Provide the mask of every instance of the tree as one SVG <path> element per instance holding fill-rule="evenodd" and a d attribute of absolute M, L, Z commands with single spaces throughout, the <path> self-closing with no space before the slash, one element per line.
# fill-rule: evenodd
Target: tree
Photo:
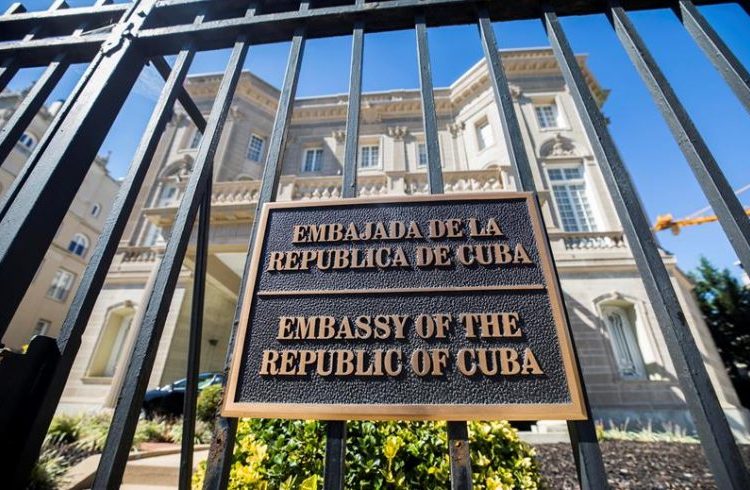
<path fill-rule="evenodd" d="M 718 270 L 703 256 L 697 269 L 691 276 L 696 285 L 695 290 L 701 310 L 726 369 L 743 405 L 750 408 L 750 376 L 748 376 L 748 367 L 750 363 L 750 288 L 743 286 L 727 269 Z"/>

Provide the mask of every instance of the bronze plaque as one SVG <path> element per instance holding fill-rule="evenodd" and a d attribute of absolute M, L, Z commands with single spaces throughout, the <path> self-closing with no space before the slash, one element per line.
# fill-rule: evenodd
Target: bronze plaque
<path fill-rule="evenodd" d="M 530 193 L 479 194 L 403 197 L 267 204 L 258 221 L 256 239 L 223 411 L 224 416 L 313 419 L 516 420 L 585 419 L 578 371 L 556 275 L 536 198 Z"/>

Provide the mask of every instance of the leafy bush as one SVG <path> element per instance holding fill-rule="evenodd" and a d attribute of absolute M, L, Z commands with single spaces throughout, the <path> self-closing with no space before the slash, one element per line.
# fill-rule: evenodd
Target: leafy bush
<path fill-rule="evenodd" d="M 61 414 L 54 417 L 48 430 L 47 436 L 52 443 L 57 444 L 70 444 L 76 442 L 80 436 L 80 424 L 81 418 L 71 415 Z"/>
<path fill-rule="evenodd" d="M 362 421 L 348 423 L 346 488 L 391 489 L 416 488 L 445 488 L 449 486 L 450 468 L 448 456 L 446 424 L 441 422 L 399 423 L 393 422 L 379 423 Z M 269 488 L 315 490 L 322 481 L 325 446 L 324 424 L 313 421 L 291 421 L 247 419 L 239 422 L 229 489 L 265 489 Z M 478 489 L 498 490 L 511 489 L 538 489 L 541 481 L 533 450 L 519 439 L 515 430 L 506 422 L 470 423 L 471 450 L 474 486 Z M 193 481 L 196 487 L 201 487 L 205 471 L 204 463 L 195 473 Z"/>
<path fill-rule="evenodd" d="M 25 490 L 50 490 L 57 489 L 63 482 L 63 477 L 67 470 L 67 466 L 64 461 L 64 459 L 55 448 L 46 444 L 42 449 L 40 457 L 33 469 Z"/>
<path fill-rule="evenodd" d="M 207 387 L 200 392 L 197 400 L 196 415 L 198 419 L 207 422 L 212 422 L 218 413 L 219 411 L 223 390 L 220 385 L 212 385 Z"/>
<path fill-rule="evenodd" d="M 172 438 L 172 428 L 175 424 L 164 419 L 158 420 L 149 420 L 143 419 L 138 422 L 134 436 L 133 444 L 136 446 L 143 442 L 179 442 L 179 439 L 176 441 Z"/>
<path fill-rule="evenodd" d="M 107 413 L 89 413 L 81 416 L 79 424 L 80 430 L 80 434 L 79 439 L 74 443 L 80 448 L 93 453 L 98 453 L 102 451 L 105 444 L 111 421 L 111 416 Z"/>

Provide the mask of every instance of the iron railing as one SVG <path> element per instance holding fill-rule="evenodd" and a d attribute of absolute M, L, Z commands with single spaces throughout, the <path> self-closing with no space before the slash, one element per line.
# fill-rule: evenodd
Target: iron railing
<path fill-rule="evenodd" d="M 71 63 L 86 62 L 90 64 L 0 204 L 0 277 L 4 286 L 0 301 L 0 334 L 4 333 L 94 157 L 144 65 L 152 62 L 166 82 L 79 286 L 57 340 L 37 336 L 26 355 L 6 357 L 0 364 L 0 442 L 3 446 L 2 474 L 21 487 L 34 463 L 79 348 L 82 335 L 175 102 L 180 103 L 204 135 L 157 272 L 115 412 L 93 486 L 112 489 L 120 483 L 167 312 L 196 218 L 200 213 L 188 367 L 180 488 L 188 488 L 192 463 L 191 435 L 193 431 L 211 201 L 211 179 L 214 156 L 248 48 L 256 44 L 291 40 L 290 52 L 256 207 L 275 200 L 281 173 L 281 163 L 306 40 L 319 37 L 353 35 L 342 196 L 356 197 L 357 182 L 356 161 L 365 32 L 414 29 L 416 33 L 430 192 L 439 194 L 443 189 L 426 29 L 430 26 L 474 23 L 478 27 L 508 148 L 522 191 L 536 189 L 491 22 L 518 19 L 540 19 L 579 112 L 651 301 L 712 471 L 720 488 L 750 488 L 750 480 L 682 311 L 633 184 L 576 61 L 558 16 L 604 13 L 653 96 L 743 265 L 750 271 L 750 223 L 724 175 L 629 18 L 630 10 L 671 8 L 746 108 L 750 110 L 750 76 L 695 6 L 722 2 L 718 0 L 539 1 L 441 0 L 137 0 L 122 5 L 98 0 L 91 7 L 70 8 L 61 0 L 56 0 L 48 11 L 28 13 L 16 3 L 0 19 L 0 90 L 22 67 L 47 66 L 0 134 L 0 160 L 4 159 Z M 195 52 L 219 48 L 233 48 L 210 115 L 206 121 L 182 86 Z M 606 488 L 604 467 L 591 420 L 568 424 L 582 488 Z M 235 419 L 217 419 L 204 488 L 226 488 L 237 425 Z M 453 489 L 472 487 L 466 423 L 452 422 L 448 428 Z M 325 488 L 343 488 L 346 423 L 328 423 Z M 167 55 L 178 55 L 172 67 L 163 58 Z M 240 321 L 237 309 L 233 330 Z"/>

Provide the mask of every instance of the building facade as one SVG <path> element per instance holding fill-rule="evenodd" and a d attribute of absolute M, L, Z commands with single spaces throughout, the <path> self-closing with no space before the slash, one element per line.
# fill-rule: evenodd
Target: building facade
<path fill-rule="evenodd" d="M 96 244 L 120 184 L 111 177 L 106 167 L 107 158 L 97 157 L 80 188 L 36 274 L 2 341 L 6 347 L 20 351 L 35 334 L 57 337 L 92 249 Z M 7 158 L 0 167 L 0 200 L 4 201 L 6 193 L 45 133 L 62 102 L 56 102 L 48 108 L 42 108 L 26 129 Z M 23 100 L 25 94 L 16 92 L 2 92 L 0 96 L 0 126 L 4 125 L 15 109 Z"/>
<path fill-rule="evenodd" d="M 551 50 L 529 49 L 501 52 L 514 98 L 568 309 L 588 394 L 596 418 L 606 422 L 691 424 L 673 366 L 596 161 Z M 63 410 L 80 410 L 112 405 L 116 401 L 147 297 L 202 136 L 178 108 L 159 147 L 119 251 L 93 313 L 62 401 Z M 223 368 L 261 176 L 279 95 L 278 89 L 248 72 L 242 75 L 215 159 L 206 306 L 201 366 L 204 372 Z M 517 186 L 485 65 L 481 61 L 448 87 L 435 89 L 441 158 L 446 192 L 515 191 Z M 395 90 L 362 95 L 358 166 L 359 196 L 427 193 L 426 156 L 418 90 Z M 318 200 L 340 197 L 347 103 L 346 94 L 296 99 L 285 151 L 278 200 Z M 163 332 L 151 380 L 154 387 L 185 377 L 186 370 L 194 246 L 188 253 Z M 692 295 L 690 280 L 677 268 L 674 256 L 663 255 L 717 392 L 735 433 L 746 437 L 748 423 Z M 191 76 L 185 85 L 204 113 L 208 113 L 222 75 Z M 584 56 L 579 58 L 595 98 L 602 104 L 608 95 L 586 68 Z"/>

